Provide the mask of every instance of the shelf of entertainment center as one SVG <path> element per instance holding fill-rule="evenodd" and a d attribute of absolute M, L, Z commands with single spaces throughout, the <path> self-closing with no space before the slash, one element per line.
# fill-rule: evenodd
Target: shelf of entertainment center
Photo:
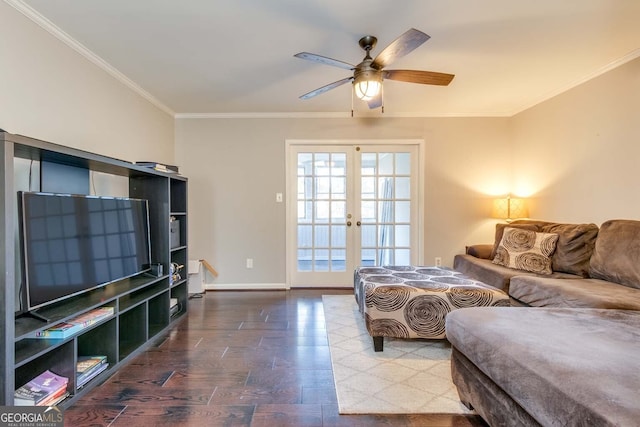
<path fill-rule="evenodd" d="M 117 299 L 121 300 L 131 294 L 160 282 L 159 286 L 167 286 L 162 284 L 163 279 L 168 279 L 168 275 L 157 277 L 146 274 L 143 274 L 118 281 L 78 296 L 67 299 L 59 303 L 44 308 L 38 311 L 40 315 L 50 320 L 46 323 L 28 315 L 20 316 L 15 319 L 15 341 L 26 338 L 38 331 L 46 329 L 79 314 L 101 306 L 107 305 Z"/>
<path fill-rule="evenodd" d="M 119 304 L 119 312 L 122 313 L 150 299 L 167 291 L 168 290 L 167 281 L 163 281 L 157 283 L 152 286 L 149 286 L 134 292 L 129 293 L 118 298 Z M 168 276 L 162 276 L 167 279 L 168 279 Z"/>
<path fill-rule="evenodd" d="M 27 338 L 17 340 L 15 346 L 15 364 L 17 368 L 28 363 L 32 360 L 45 354 L 53 349 L 62 345 L 80 335 L 85 334 L 115 318 L 115 316 L 111 316 L 106 318 L 101 319 L 94 324 L 88 325 L 80 330 L 75 334 L 65 338 L 53 339 Z"/>

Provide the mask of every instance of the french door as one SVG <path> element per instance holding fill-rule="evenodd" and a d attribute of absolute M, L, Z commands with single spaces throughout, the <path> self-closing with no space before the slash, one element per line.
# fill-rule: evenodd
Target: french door
<path fill-rule="evenodd" d="M 353 285 L 353 273 L 356 266 L 415 264 L 419 259 L 419 174 L 419 143 L 401 144 L 348 143 L 332 145 L 321 145 L 301 142 L 288 144 L 287 257 L 288 282 L 292 287 L 349 286 Z"/>

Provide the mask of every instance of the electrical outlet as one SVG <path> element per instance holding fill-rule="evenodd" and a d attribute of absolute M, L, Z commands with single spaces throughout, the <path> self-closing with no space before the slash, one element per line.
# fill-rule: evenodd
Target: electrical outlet
<path fill-rule="evenodd" d="M 283 202 L 283 194 L 281 193 L 276 193 L 276 202 L 281 203 Z"/>
<path fill-rule="evenodd" d="M 440 257 L 435 257 L 435 266 L 438 267 L 442 266 L 442 258 Z"/>
<path fill-rule="evenodd" d="M 252 269 L 253 267 L 253 259 L 251 258 L 247 258 L 246 261 L 246 268 L 248 269 Z"/>

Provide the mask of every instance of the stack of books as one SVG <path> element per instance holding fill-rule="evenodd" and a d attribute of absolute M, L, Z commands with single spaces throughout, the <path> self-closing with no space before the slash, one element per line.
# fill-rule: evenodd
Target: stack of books
<path fill-rule="evenodd" d="M 83 329 L 82 325 L 65 322 L 62 322 L 57 324 L 52 327 L 45 330 L 36 332 L 35 335 L 36 338 L 44 338 L 46 339 L 51 338 L 53 339 L 66 338 L 73 335 Z"/>
<path fill-rule="evenodd" d="M 77 387 L 79 388 L 85 385 L 89 381 L 108 368 L 107 357 L 102 355 L 97 356 L 80 356 L 78 359 L 76 372 L 77 374 Z"/>
<path fill-rule="evenodd" d="M 63 339 L 72 336 L 88 326 L 92 325 L 105 318 L 113 316 L 114 312 L 114 307 L 100 307 L 68 320 L 65 322 L 61 322 L 45 330 L 35 332 L 34 337 L 36 338 L 49 339 Z"/>
<path fill-rule="evenodd" d="M 137 164 L 135 165 L 151 168 L 155 170 L 167 173 L 179 173 L 178 166 L 146 161 L 139 161 L 134 163 Z"/>
<path fill-rule="evenodd" d="M 114 312 L 114 307 L 100 307 L 68 320 L 68 323 L 82 325 L 83 328 L 94 324 L 105 318 L 113 316 Z"/>
<path fill-rule="evenodd" d="M 47 370 L 16 390 L 14 393 L 14 406 L 52 406 L 56 405 L 63 400 L 70 394 L 67 391 L 68 378 L 57 375 Z"/>

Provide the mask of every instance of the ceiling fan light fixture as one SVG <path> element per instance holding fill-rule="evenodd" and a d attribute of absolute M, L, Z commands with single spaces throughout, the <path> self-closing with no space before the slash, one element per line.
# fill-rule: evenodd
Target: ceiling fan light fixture
<path fill-rule="evenodd" d="M 294 56 L 299 58 L 353 71 L 353 75 L 323 86 L 300 96 L 301 99 L 310 99 L 349 82 L 353 84 L 352 93 L 352 116 L 354 92 L 357 97 L 367 103 L 370 109 L 382 107 L 384 110 L 383 101 L 383 80 L 395 80 L 404 82 L 434 85 L 447 86 L 455 76 L 453 74 L 416 70 L 387 70 L 388 66 L 398 59 L 408 54 L 427 41 L 431 37 L 421 31 L 411 28 L 387 46 L 374 58 L 369 54 L 377 42 L 376 36 L 363 36 L 359 41 L 359 45 L 366 53 L 365 57 L 359 64 L 355 65 L 327 57 L 302 51 Z"/>
<path fill-rule="evenodd" d="M 377 73 L 372 71 L 366 71 L 357 75 L 354 80 L 354 88 L 356 96 L 363 101 L 368 101 L 376 97 L 380 93 L 382 86 L 382 82 L 381 73 Z"/>

